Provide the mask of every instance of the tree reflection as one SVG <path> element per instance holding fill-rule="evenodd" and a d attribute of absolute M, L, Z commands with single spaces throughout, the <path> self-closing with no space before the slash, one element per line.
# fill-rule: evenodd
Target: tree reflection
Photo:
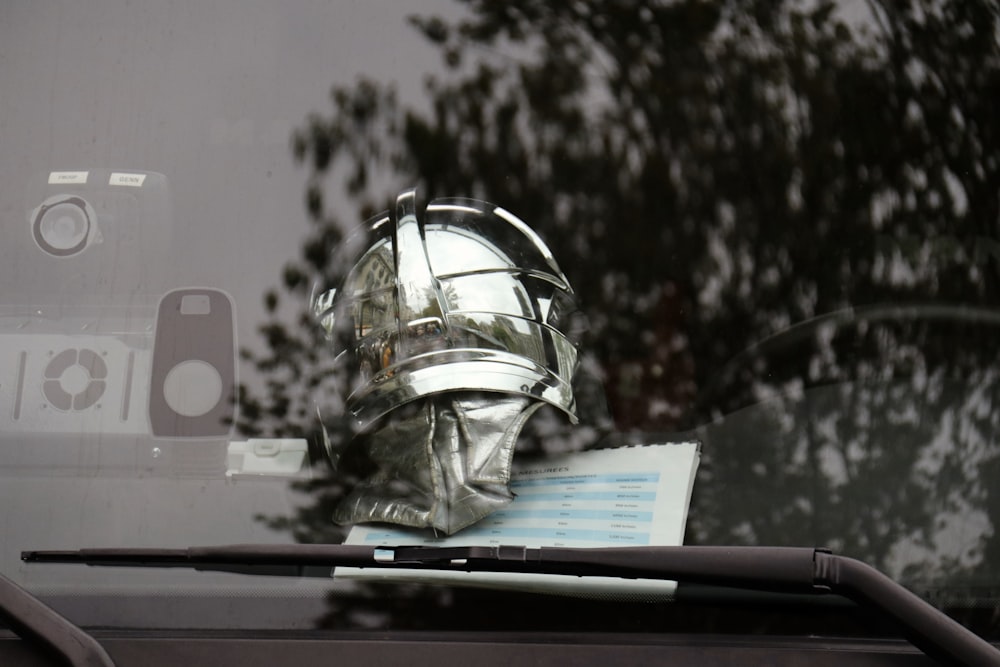
<path fill-rule="evenodd" d="M 817 322 L 816 337 L 780 342 L 769 353 L 788 355 L 781 366 L 792 370 L 796 361 L 808 367 L 753 384 L 758 405 L 732 414 L 700 431 L 706 437 L 707 478 L 713 480 L 696 499 L 704 505 L 692 526 L 701 541 L 758 544 L 784 543 L 790 536 L 864 558 L 910 580 L 940 586 L 942 578 L 983 561 L 981 538 L 991 524 L 980 503 L 989 478 L 981 476 L 979 466 L 995 457 L 997 329 L 995 311 L 918 307 L 902 309 L 860 311 L 844 322 Z M 934 350 L 942 342 L 954 347 Z M 892 322 L 876 321 L 892 315 Z"/>
<path fill-rule="evenodd" d="M 1000 108 L 1000 22 L 990 2 L 877 2 L 841 7 L 833 2 L 673 2 L 668 4 L 468 0 L 469 17 L 455 24 L 424 16 L 412 22 L 441 51 L 448 74 L 427 78 L 428 113 L 400 103 L 391 87 L 367 80 L 332 92 L 332 110 L 312 115 L 293 137 L 294 157 L 310 169 L 305 203 L 315 230 L 266 302 L 276 316 L 262 327 L 269 353 L 246 356 L 268 382 L 265 395 L 242 394 L 244 432 L 317 437 L 316 404 L 335 414 L 340 408 L 323 342 L 303 306 L 313 281 L 336 279 L 327 257 L 347 226 L 388 203 L 394 186 L 419 184 L 425 196 L 473 196 L 500 203 L 531 224 L 547 242 L 580 296 L 590 327 L 583 346 L 589 366 L 603 379 L 617 428 L 628 439 L 650 439 L 649 433 L 694 429 L 704 440 L 704 455 L 689 523 L 688 541 L 760 544 L 827 544 L 915 580 L 995 574 L 1000 558 L 1000 488 L 997 484 L 997 298 L 1000 293 Z M 319 501 L 289 526 L 301 540 L 336 539 L 330 508 L 349 481 L 332 476 L 312 483 Z M 341 184 L 358 211 L 330 211 L 324 192 Z M 882 319 L 858 313 L 871 304 L 915 309 Z M 829 313 L 848 313 L 839 320 L 823 320 L 762 345 L 772 335 Z M 294 327 L 282 316 L 284 303 L 304 313 Z M 341 425 L 333 440 L 352 435 Z"/>

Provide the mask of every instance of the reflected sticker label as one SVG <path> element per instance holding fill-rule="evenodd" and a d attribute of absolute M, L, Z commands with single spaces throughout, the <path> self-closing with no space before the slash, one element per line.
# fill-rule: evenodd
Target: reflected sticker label
<path fill-rule="evenodd" d="M 142 187 L 147 174 L 141 174 L 117 172 L 112 172 L 109 181 L 109 185 L 116 186 Z"/>
<path fill-rule="evenodd" d="M 48 180 L 48 184 L 87 184 L 89 171 L 59 171 L 57 172 L 50 172 Z"/>

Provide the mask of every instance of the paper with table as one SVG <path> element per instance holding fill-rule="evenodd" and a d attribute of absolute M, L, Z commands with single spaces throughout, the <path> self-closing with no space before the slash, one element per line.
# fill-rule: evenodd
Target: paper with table
<path fill-rule="evenodd" d="M 576 452 L 525 464 L 515 460 L 510 487 L 516 497 L 508 506 L 450 537 L 435 536 L 431 531 L 376 524 L 355 526 L 344 543 L 393 546 L 405 544 L 445 546 L 494 545 L 589 547 L 632 546 L 669 546 L 682 544 L 687 513 L 700 452 L 696 441 Z M 429 581 L 582 594 L 642 594 L 661 597 L 673 594 L 674 582 L 642 581 L 614 578 L 505 573 L 477 573 L 444 571 L 338 568 L 334 576 L 371 579 Z"/>

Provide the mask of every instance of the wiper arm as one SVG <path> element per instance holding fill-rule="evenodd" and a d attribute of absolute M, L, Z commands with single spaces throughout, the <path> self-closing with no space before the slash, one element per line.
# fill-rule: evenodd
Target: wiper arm
<path fill-rule="evenodd" d="M 242 545 L 195 547 L 184 549 L 85 549 L 74 551 L 23 551 L 23 561 L 147 567 L 183 567 L 260 572 L 257 568 L 321 566 L 529 573 L 673 580 L 775 592 L 814 594 L 835 593 L 868 607 L 875 607 L 898 621 L 916 646 L 935 658 L 962 665 L 1000 665 L 1000 651 L 913 593 L 867 564 L 820 549 L 779 547 L 664 547 L 582 548 L 497 546 L 428 547 L 418 546 L 382 547 L 349 545 Z"/>
<path fill-rule="evenodd" d="M 0 614 L 7 618 L 15 632 L 23 638 L 33 640 L 61 655 L 64 660 L 75 667 L 114 667 L 114 663 L 101 645 L 90 635 L 6 577 L 0 574 Z"/>

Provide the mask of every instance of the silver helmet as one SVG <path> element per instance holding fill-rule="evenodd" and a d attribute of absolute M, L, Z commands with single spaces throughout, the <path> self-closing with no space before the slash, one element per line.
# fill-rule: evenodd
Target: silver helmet
<path fill-rule="evenodd" d="M 575 402 L 572 381 L 577 368 L 576 303 L 573 291 L 542 239 L 520 219 L 497 205 L 470 199 L 436 199 L 418 216 L 415 189 L 399 194 L 394 215 L 387 212 L 372 218 L 348 238 L 334 257 L 334 270 L 346 271 L 333 285 L 314 290 L 313 309 L 335 348 L 338 363 L 357 376 L 346 396 L 346 407 L 362 430 L 397 407 L 419 398 L 451 391 L 487 391 L 531 397 L 558 407 L 576 423 Z"/>

